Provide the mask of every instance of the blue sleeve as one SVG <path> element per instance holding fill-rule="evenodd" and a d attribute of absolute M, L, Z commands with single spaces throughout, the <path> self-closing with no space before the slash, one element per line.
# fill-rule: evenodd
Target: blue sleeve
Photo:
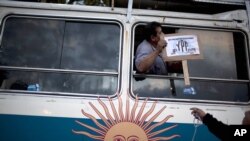
<path fill-rule="evenodd" d="M 138 47 L 136 52 L 135 61 L 136 68 L 138 68 L 139 65 L 142 60 L 151 53 L 153 52 L 153 49 L 146 45 L 144 44 L 146 43 L 141 43 Z"/>

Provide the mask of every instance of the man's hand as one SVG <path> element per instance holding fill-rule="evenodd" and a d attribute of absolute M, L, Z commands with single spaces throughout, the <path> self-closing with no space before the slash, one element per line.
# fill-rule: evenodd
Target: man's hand
<path fill-rule="evenodd" d="M 156 48 L 157 52 L 158 50 L 160 54 L 161 53 L 163 49 L 167 46 L 167 43 L 165 39 L 163 38 L 164 39 L 161 38 L 158 43 Z"/>

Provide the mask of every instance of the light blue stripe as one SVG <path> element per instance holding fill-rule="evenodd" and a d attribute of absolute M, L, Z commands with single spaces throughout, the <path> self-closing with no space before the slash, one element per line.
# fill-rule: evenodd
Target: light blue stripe
<path fill-rule="evenodd" d="M 3 141 L 94 141 L 94 140 L 82 135 L 77 135 L 72 133 L 72 129 L 91 132 L 85 128 L 76 123 L 75 120 L 78 120 L 84 123 L 95 127 L 95 124 L 89 119 L 79 119 L 67 118 L 49 117 L 31 116 L 9 115 L 0 115 L 0 140 Z M 193 136 L 194 130 L 194 124 L 178 124 L 178 126 L 170 130 L 156 136 L 169 136 L 175 134 L 181 135 L 181 138 L 176 138 L 170 141 L 191 141 Z M 207 130 L 206 126 L 203 125 L 198 127 L 196 136 L 195 141 L 220 141 Z M 165 128 L 174 124 L 167 123 L 155 129 L 155 131 L 162 129 L 160 128 Z M 91 133 L 95 134 L 94 132 Z"/>

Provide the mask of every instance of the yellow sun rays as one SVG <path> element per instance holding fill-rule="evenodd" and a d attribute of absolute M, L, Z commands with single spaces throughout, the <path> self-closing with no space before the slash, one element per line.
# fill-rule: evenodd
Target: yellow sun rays
<path fill-rule="evenodd" d="M 132 123 L 138 126 L 135 128 L 141 128 L 147 137 L 148 141 L 170 140 L 176 137 L 179 137 L 179 135 L 175 134 L 168 137 L 156 137 L 157 135 L 169 130 L 177 126 L 178 125 L 174 125 L 154 132 L 151 132 L 151 131 L 160 126 L 166 122 L 171 118 L 174 116 L 170 115 L 166 117 L 161 121 L 152 125 L 151 124 L 166 108 L 166 106 L 163 107 L 157 112 L 146 122 L 146 120 L 153 112 L 156 106 L 157 102 L 155 101 L 147 112 L 143 115 L 148 99 L 144 100 L 141 107 L 136 116 L 136 112 L 138 105 L 139 101 L 137 95 L 134 104 L 130 112 L 130 106 L 129 97 L 127 94 L 125 112 L 124 114 L 123 109 L 123 103 L 121 97 L 122 96 L 118 96 L 118 110 L 116 110 L 115 106 L 111 98 L 109 98 L 109 101 L 111 108 L 112 111 L 110 111 L 105 103 L 98 98 L 98 101 L 104 110 L 105 114 L 105 116 L 99 111 L 97 107 L 90 102 L 89 103 L 89 104 L 98 116 L 100 117 L 104 124 L 99 123 L 94 116 L 91 115 L 87 113 L 82 110 L 82 114 L 88 118 L 92 120 L 99 129 L 90 126 L 83 123 L 79 121 L 75 121 L 82 126 L 87 128 L 97 133 L 99 135 L 94 135 L 84 131 L 78 131 L 72 130 L 75 134 L 79 134 L 87 136 L 93 139 L 104 141 L 105 137 L 107 133 L 111 128 L 120 123 Z M 124 133 L 118 133 L 122 135 Z M 110 112 L 112 112 L 112 116 L 111 114 Z"/>

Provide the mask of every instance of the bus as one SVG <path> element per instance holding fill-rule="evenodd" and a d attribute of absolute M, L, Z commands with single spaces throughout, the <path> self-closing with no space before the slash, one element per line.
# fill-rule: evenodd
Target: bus
<path fill-rule="evenodd" d="M 76 4 L 11 1 L 0 1 L 0 141 L 50 141 L 54 140 L 67 141 L 159 141 L 167 140 L 176 141 L 220 141 L 217 137 L 211 133 L 205 125 L 191 114 L 190 108 L 197 107 L 212 115 L 225 124 L 234 125 L 240 125 L 246 111 L 250 110 L 250 67 L 249 57 L 250 49 L 249 45 L 250 27 L 250 2 L 242 0 L 195 0 L 186 2 L 182 1 L 157 1 L 153 0 L 141 1 L 132 0 L 126 1 L 111 1 L 107 4 L 98 5 Z M 165 75 L 145 74 L 137 73 L 134 63 L 136 49 L 144 37 L 143 32 L 146 24 L 153 21 L 161 23 L 165 34 L 186 34 L 197 35 L 203 54 L 203 59 L 195 60 L 187 60 L 191 85 L 197 91 L 193 94 L 183 94 L 184 83 L 183 66 L 168 64 L 169 73 Z"/>

